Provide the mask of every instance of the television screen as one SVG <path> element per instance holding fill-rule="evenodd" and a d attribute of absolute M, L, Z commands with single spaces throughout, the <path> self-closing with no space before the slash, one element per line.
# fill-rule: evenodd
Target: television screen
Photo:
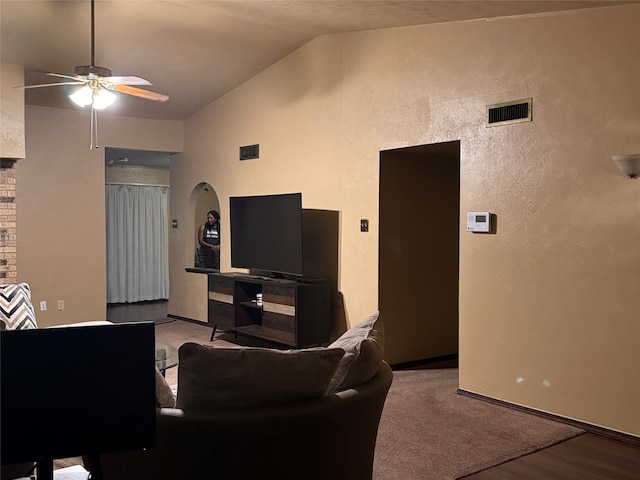
<path fill-rule="evenodd" d="M 280 274 L 303 275 L 302 216 L 302 193 L 290 193 L 284 194 L 256 196 L 230 197 L 231 267 L 259 270 Z"/>
<path fill-rule="evenodd" d="M 156 411 L 155 388 L 155 347 L 153 322 L 8 331 L 0 333 L 1 431 L 1 456 L 3 464 L 22 463 L 155 447 L 155 421 Z"/>

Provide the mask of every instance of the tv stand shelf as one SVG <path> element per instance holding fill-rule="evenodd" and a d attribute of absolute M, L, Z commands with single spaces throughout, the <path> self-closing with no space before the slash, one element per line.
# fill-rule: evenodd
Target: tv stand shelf
<path fill-rule="evenodd" d="M 269 278 L 242 276 L 226 273 L 208 274 L 208 324 L 215 329 L 219 327 L 223 330 L 251 336 L 299 348 L 328 343 L 330 334 L 330 295 L 329 284 L 309 284 L 288 280 L 279 279 L 275 282 Z M 258 294 L 262 294 L 262 304 L 258 304 Z"/>

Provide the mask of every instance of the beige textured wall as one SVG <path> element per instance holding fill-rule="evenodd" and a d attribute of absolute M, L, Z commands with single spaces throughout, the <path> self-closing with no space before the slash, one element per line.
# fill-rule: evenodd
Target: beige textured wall
<path fill-rule="evenodd" d="M 377 239 L 379 150 L 454 140 L 461 140 L 460 353 L 460 387 L 466 390 L 640 436 L 640 312 L 640 191 L 638 183 L 624 178 L 611 161 L 611 154 L 640 151 L 640 38 L 637 33 L 639 5 L 553 14 L 363 32 L 316 39 L 189 119 L 185 124 L 185 148 L 178 168 L 172 165 L 172 215 L 186 227 L 171 232 L 171 313 L 188 317 L 205 314 L 204 277 L 183 272 L 191 257 L 190 193 L 201 180 L 212 184 L 220 198 L 222 221 L 228 224 L 228 196 L 303 191 L 303 207 L 338 210 L 341 217 L 339 290 L 343 293 L 348 321 L 353 325 L 377 308 Z M 485 128 L 485 105 L 533 96 L 533 122 L 497 128 Z M 488 210 L 498 215 L 497 235 L 473 235 L 464 231 L 464 211 Z M 261 159 L 239 163 L 238 146 L 259 142 Z M 229 270 L 229 237 L 222 238 L 222 270 Z M 371 219 L 369 235 L 359 233 L 359 218 Z"/>
<path fill-rule="evenodd" d="M 16 194 L 19 271 L 17 280 L 27 282 L 31 285 L 38 324 L 43 326 L 92 320 L 104 320 L 106 313 L 105 187 L 104 148 L 89 150 L 89 113 L 75 109 L 60 109 L 26 106 L 26 158 L 16 163 Z M 99 124 L 100 146 L 163 151 L 178 151 L 182 149 L 182 123 L 173 121 L 155 121 L 118 117 L 100 113 Z M 39 311 L 39 302 L 47 301 L 48 311 Z M 57 300 L 64 300 L 64 311 L 57 311 Z"/>
<path fill-rule="evenodd" d="M 105 170 L 105 182 L 110 183 L 136 184 L 153 185 L 170 185 L 170 174 L 168 168 L 161 168 L 130 165 L 132 166 L 107 166 Z"/>

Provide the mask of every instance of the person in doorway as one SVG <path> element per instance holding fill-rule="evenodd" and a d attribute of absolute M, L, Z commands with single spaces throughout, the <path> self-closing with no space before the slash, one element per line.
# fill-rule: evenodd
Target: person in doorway
<path fill-rule="evenodd" d="M 213 250 L 211 257 L 213 260 L 213 265 L 207 265 L 207 267 L 219 269 L 220 261 L 220 226 L 219 222 L 220 216 L 218 212 L 214 210 L 212 210 L 207 213 L 207 222 L 201 225 L 198 232 L 198 240 L 201 249 L 209 250 Z"/>

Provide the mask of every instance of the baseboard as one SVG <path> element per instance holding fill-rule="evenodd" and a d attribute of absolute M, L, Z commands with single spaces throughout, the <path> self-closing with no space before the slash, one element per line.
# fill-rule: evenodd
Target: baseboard
<path fill-rule="evenodd" d="M 424 367 L 440 363 L 446 362 L 457 367 L 458 354 L 449 354 L 447 355 L 405 362 L 393 364 L 391 366 L 393 370 L 415 369 L 416 368 Z"/>
<path fill-rule="evenodd" d="M 457 393 L 461 395 L 476 399 L 533 415 L 573 426 L 584 430 L 588 432 L 613 439 L 619 441 L 630 444 L 636 447 L 640 447 L 640 437 L 624 433 L 572 419 L 553 414 L 546 412 L 500 400 L 458 388 Z"/>
<path fill-rule="evenodd" d="M 178 320 L 185 321 L 191 323 L 193 323 L 205 326 L 209 326 L 208 323 L 202 321 L 176 315 L 171 314 L 167 314 L 167 317 L 170 318 Z"/>

